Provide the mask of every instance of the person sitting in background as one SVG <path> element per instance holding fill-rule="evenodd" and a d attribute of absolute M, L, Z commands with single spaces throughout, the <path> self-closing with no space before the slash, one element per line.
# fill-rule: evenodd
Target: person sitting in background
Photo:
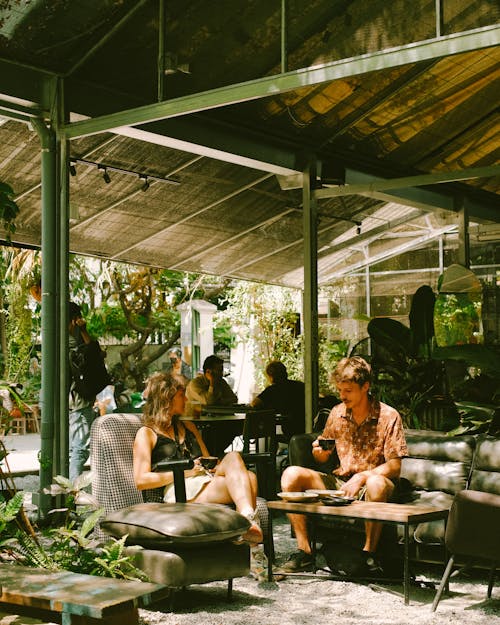
<path fill-rule="evenodd" d="M 282 428 L 284 436 L 288 441 L 294 434 L 305 433 L 305 386 L 303 382 L 288 379 L 288 373 L 286 367 L 282 362 L 276 360 L 268 363 L 266 370 L 266 375 L 270 383 L 251 403 L 252 407 L 268 409 L 271 408 L 288 418 L 282 424 Z"/>
<path fill-rule="evenodd" d="M 223 360 L 215 355 L 210 355 L 205 360 L 203 364 L 203 372 L 191 380 L 188 385 L 186 390 L 186 394 L 189 401 L 197 401 L 204 405 L 229 405 L 237 403 L 237 396 L 223 377 Z"/>
<path fill-rule="evenodd" d="M 169 358 L 169 362 L 164 365 L 164 371 L 172 373 L 176 375 L 181 375 L 187 379 L 191 379 L 192 377 L 191 367 L 184 361 L 182 359 L 182 353 L 181 349 L 177 348 L 172 348 L 168 354 Z"/>
<path fill-rule="evenodd" d="M 184 471 L 187 502 L 200 503 L 234 504 L 238 512 L 247 518 L 251 524 L 243 539 L 252 544 L 259 544 L 263 538 L 256 511 L 257 480 L 255 475 L 247 470 L 239 453 L 231 452 L 222 458 L 212 473 L 207 472 L 201 465 L 199 457 L 209 457 L 209 452 L 201 435 L 193 422 L 179 420 L 179 416 L 184 413 L 186 399 L 184 378 L 167 373 L 158 372 L 148 378 L 144 394 L 146 401 L 143 410 L 143 425 L 136 434 L 133 451 L 133 467 L 135 484 L 139 490 L 164 487 L 164 502 L 175 502 L 175 493 L 172 471 L 154 471 L 155 464 L 163 460 L 190 458 L 194 459 L 194 468 Z"/>
<path fill-rule="evenodd" d="M 237 397 L 223 376 L 223 360 L 215 355 L 209 355 L 203 363 L 203 373 L 192 379 L 187 386 L 186 393 L 189 402 L 198 402 L 203 406 L 209 405 L 228 406 L 237 403 Z M 203 433 L 207 444 L 214 454 L 221 457 L 237 435 L 241 434 L 241 426 L 234 422 L 226 421 L 219 424 L 213 424 Z"/>

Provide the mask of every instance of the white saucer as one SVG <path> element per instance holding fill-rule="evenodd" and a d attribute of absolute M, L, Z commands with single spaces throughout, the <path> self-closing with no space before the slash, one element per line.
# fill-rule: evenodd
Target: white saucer
<path fill-rule="evenodd" d="M 345 491 L 340 490 L 318 489 L 307 489 L 305 492 L 312 495 L 315 494 L 320 498 L 331 497 L 345 497 Z"/>
<path fill-rule="evenodd" d="M 278 497 L 290 502 L 303 503 L 316 501 L 320 498 L 318 494 L 307 491 L 308 492 L 282 492 L 278 493 Z"/>

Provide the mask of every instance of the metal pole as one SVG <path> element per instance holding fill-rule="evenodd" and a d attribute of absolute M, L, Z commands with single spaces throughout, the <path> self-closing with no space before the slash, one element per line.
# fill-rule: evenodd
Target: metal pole
<path fill-rule="evenodd" d="M 69 363 L 68 359 L 69 347 L 68 329 L 69 325 L 68 313 L 69 291 L 68 279 L 69 273 L 69 143 L 61 130 L 68 117 L 65 107 L 63 82 L 62 78 L 58 85 L 58 103 L 56 129 L 56 146 L 59 168 L 59 195 L 56 209 L 57 219 L 57 262 L 58 272 L 57 276 L 58 332 L 57 352 L 59 377 L 58 382 L 58 407 L 57 411 L 59 427 L 57 428 L 58 442 L 58 454 L 57 473 L 65 476 L 69 475 L 69 379 Z"/>
<path fill-rule="evenodd" d="M 370 271 L 370 267 L 368 264 L 365 269 L 365 286 L 366 308 L 366 313 L 367 317 L 371 317 L 371 292 Z"/>
<path fill-rule="evenodd" d="M 470 253 L 469 230 L 469 212 L 467 206 L 465 205 L 463 197 L 455 198 L 455 207 L 457 211 L 459 226 L 459 233 L 458 262 L 467 268 L 470 268 Z"/>
<path fill-rule="evenodd" d="M 287 0 L 282 0 L 281 5 L 281 73 L 286 73 L 288 70 L 288 58 L 287 39 L 288 35 L 287 24 Z"/>
<path fill-rule="evenodd" d="M 40 460 L 40 491 L 38 499 L 38 517 L 45 520 L 49 509 L 51 497 L 43 494 L 43 489 L 49 486 L 52 481 L 54 449 L 53 449 L 56 400 L 56 386 L 58 373 L 55 366 L 57 353 L 56 346 L 56 330 L 57 326 L 56 307 L 56 278 L 57 274 L 56 233 L 57 228 L 55 207 L 57 194 L 57 164 L 55 142 L 55 132 L 47 127 L 42 120 L 35 118 L 32 123 L 41 141 L 41 168 L 42 188 L 41 192 L 42 212 L 42 224 L 41 233 L 43 261 L 42 266 L 42 317 L 41 330 L 42 334 L 41 395 L 41 437 Z"/>
<path fill-rule="evenodd" d="M 163 101 L 165 96 L 165 46 L 166 24 L 165 0 L 159 0 L 158 38 L 158 102 Z"/>
<path fill-rule="evenodd" d="M 442 37 L 443 15 L 443 9 L 441 0 L 435 0 L 435 15 L 436 33 L 436 37 Z"/>
<path fill-rule="evenodd" d="M 313 193 L 316 182 L 316 159 L 312 158 L 303 173 L 303 222 L 304 244 L 304 283 L 303 306 L 304 328 L 304 372 L 306 411 L 306 431 L 311 433 L 313 420 L 318 410 L 318 394 L 319 384 L 318 361 L 318 288 L 317 265 L 317 204 Z"/>

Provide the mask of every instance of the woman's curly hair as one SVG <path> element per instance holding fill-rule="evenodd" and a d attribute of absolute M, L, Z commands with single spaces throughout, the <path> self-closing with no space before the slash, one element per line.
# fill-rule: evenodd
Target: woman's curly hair
<path fill-rule="evenodd" d="M 186 389 L 187 379 L 181 376 L 166 372 L 155 372 L 146 380 L 145 395 L 146 402 L 143 408 L 143 424 L 157 429 L 164 429 L 170 426 L 175 415 L 171 413 L 171 405 L 174 397 L 179 389 Z"/>

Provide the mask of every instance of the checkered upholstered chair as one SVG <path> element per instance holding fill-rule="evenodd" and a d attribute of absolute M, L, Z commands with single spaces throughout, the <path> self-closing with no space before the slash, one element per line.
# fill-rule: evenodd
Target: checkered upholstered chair
<path fill-rule="evenodd" d="M 135 554 L 135 564 L 147 574 L 152 581 L 167 585 L 173 589 L 218 580 L 228 580 L 228 596 L 231 596 L 233 578 L 248 575 L 250 567 L 249 545 L 233 543 L 238 522 L 249 523 L 242 516 L 225 506 L 182 503 L 162 504 L 161 489 L 141 493 L 135 486 L 133 476 L 133 445 L 136 433 L 141 424 L 139 415 L 128 413 L 114 413 L 101 416 L 94 421 L 91 431 L 91 447 L 90 458 L 92 477 L 92 493 L 106 513 L 96 536 L 102 538 L 110 533 L 117 537 L 127 533 L 128 552 Z"/>

